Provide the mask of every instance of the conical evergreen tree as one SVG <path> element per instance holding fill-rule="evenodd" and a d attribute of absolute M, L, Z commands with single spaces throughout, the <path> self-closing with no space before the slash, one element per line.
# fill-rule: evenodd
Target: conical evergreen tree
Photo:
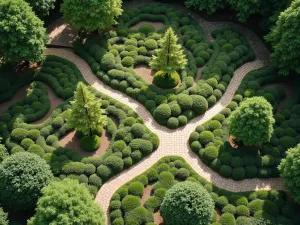
<path fill-rule="evenodd" d="M 160 47 L 157 51 L 157 55 L 153 56 L 153 57 L 150 63 L 150 67 L 155 70 L 161 70 L 168 73 L 181 69 L 183 69 L 187 63 L 187 60 L 185 55 L 183 52 L 181 44 L 177 44 L 178 38 L 175 34 L 172 28 L 169 28 L 160 42 Z"/>
<path fill-rule="evenodd" d="M 70 125 L 80 131 L 83 135 L 87 136 L 91 136 L 94 130 L 95 132 L 99 126 L 104 126 L 107 122 L 107 118 L 104 111 L 101 107 L 101 100 L 96 98 L 94 94 L 89 91 L 87 86 L 80 81 L 77 86 L 75 93 L 75 99 L 71 102 L 72 108 L 70 112 L 70 116 L 68 121 Z"/>

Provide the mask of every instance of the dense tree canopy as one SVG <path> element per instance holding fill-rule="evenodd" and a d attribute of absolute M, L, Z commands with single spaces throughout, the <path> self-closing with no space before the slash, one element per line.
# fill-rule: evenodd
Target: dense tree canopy
<path fill-rule="evenodd" d="M 275 121 L 273 117 L 272 108 L 271 104 L 263 97 L 252 97 L 254 98 L 249 98 L 242 102 L 238 108 L 230 115 L 229 120 L 229 132 L 234 136 L 236 141 L 242 141 L 245 145 L 249 146 L 254 145 L 260 145 L 266 142 L 270 141 L 271 136 L 273 132 L 273 125 Z"/>
<path fill-rule="evenodd" d="M 280 15 L 276 25 L 271 32 L 265 39 L 272 44 L 274 51 L 272 55 L 276 65 L 278 66 L 280 70 L 279 72 L 286 75 L 291 71 L 295 71 L 300 74 L 300 59 L 299 61 L 300 55 L 300 0 L 294 0 L 289 8 L 282 13 Z"/>
<path fill-rule="evenodd" d="M 49 10 L 53 9 L 54 7 L 55 0 L 25 0 L 32 8 L 36 15 L 40 17 L 40 18 L 45 16 L 49 14 Z"/>
<path fill-rule="evenodd" d="M 204 10 L 208 12 L 208 14 L 212 14 L 212 13 L 216 12 L 216 10 L 220 9 L 225 7 L 226 1 L 222 0 L 186 0 L 185 3 L 186 6 L 190 8 L 193 8 L 198 9 L 202 11 Z"/>
<path fill-rule="evenodd" d="M 54 224 L 59 225 L 81 225 L 85 224 L 92 225 L 104 225 L 105 221 L 104 214 L 100 207 L 97 205 L 87 189 L 84 184 L 79 184 L 77 180 L 65 179 L 62 181 L 56 181 L 51 183 L 46 187 L 42 189 L 43 196 L 39 200 L 37 204 L 36 212 L 35 216 L 28 221 L 28 225 Z"/>
<path fill-rule="evenodd" d="M 6 158 L 9 156 L 9 155 L 5 146 L 6 145 L 4 145 L 1 143 L 2 139 L 0 136 L 0 163 Z"/>
<path fill-rule="evenodd" d="M 181 182 L 175 185 L 167 191 L 165 197 L 161 206 L 161 216 L 165 219 L 166 225 L 188 225 L 186 224 L 195 225 L 205 225 L 209 224 L 214 208 L 214 204 L 213 200 L 210 195 L 205 188 L 201 185 L 190 181 L 185 182 Z"/>
<path fill-rule="evenodd" d="M 15 62 L 19 62 L 25 60 L 33 62 L 41 61 L 44 57 L 43 55 L 46 43 L 49 40 L 42 22 L 34 13 L 29 5 L 25 1 L 21 0 L 0 0 L 0 59 L 2 56 L 4 61 Z"/>
<path fill-rule="evenodd" d="M 8 225 L 9 223 L 8 219 L 6 218 L 8 218 L 8 214 L 4 212 L 2 208 L 0 208 L 0 225 Z"/>
<path fill-rule="evenodd" d="M 40 196 L 42 188 L 49 184 L 53 177 L 50 167 L 45 161 L 37 155 L 31 153 L 25 152 L 20 152 L 14 154 L 7 158 L 1 163 L 0 168 L 0 202 L 12 209 L 17 210 L 33 209 L 35 206 L 37 201 Z"/>
<path fill-rule="evenodd" d="M 291 195 L 292 195 L 296 202 L 300 203 L 300 144 L 299 144 L 294 148 L 290 148 L 287 152 L 286 158 L 282 160 L 278 168 L 280 173 L 280 175 L 283 179 L 287 188 L 289 189 Z"/>
<path fill-rule="evenodd" d="M 107 119 L 105 112 L 101 107 L 101 100 L 95 97 L 95 95 L 90 91 L 86 85 L 81 82 L 78 85 L 76 90 L 74 94 L 74 101 L 72 101 L 72 108 L 70 112 L 69 124 L 84 135 L 87 136 L 91 136 L 98 128 L 100 126 L 106 125 Z"/>
<path fill-rule="evenodd" d="M 157 51 L 157 55 L 154 55 L 151 62 L 150 63 L 150 67 L 155 70 L 159 70 L 166 71 L 169 67 L 171 71 L 175 71 L 179 69 L 183 69 L 187 63 L 186 57 L 184 53 L 183 52 L 181 44 L 177 44 L 178 38 L 174 33 L 173 29 L 169 28 L 160 42 L 160 47 Z"/>
<path fill-rule="evenodd" d="M 122 1 L 120 0 L 91 0 L 87 1 L 77 0 L 65 0 L 61 6 L 61 10 L 64 14 L 65 20 L 73 26 L 78 29 L 84 28 L 87 31 L 103 30 L 110 27 L 112 25 L 117 23 L 115 18 L 122 14 L 123 10 L 121 9 Z"/>

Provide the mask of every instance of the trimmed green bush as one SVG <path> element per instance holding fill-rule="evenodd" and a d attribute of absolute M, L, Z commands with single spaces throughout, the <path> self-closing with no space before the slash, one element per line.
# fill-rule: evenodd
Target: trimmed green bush
<path fill-rule="evenodd" d="M 141 182 L 137 181 L 135 182 L 134 182 L 130 184 L 128 189 L 129 193 L 130 194 L 136 196 L 142 197 L 142 196 L 144 192 L 144 186 Z"/>
<path fill-rule="evenodd" d="M 180 76 L 179 75 L 176 71 L 170 74 L 171 75 L 165 74 L 167 73 L 163 71 L 159 71 L 154 74 L 153 83 L 157 86 L 161 88 L 167 89 L 176 87 L 178 84 L 180 80 Z"/>
<path fill-rule="evenodd" d="M 211 213 L 214 208 L 214 204 L 212 199 L 207 191 L 200 185 L 196 183 L 187 181 L 187 182 L 178 183 L 168 190 L 161 206 L 161 215 L 165 220 L 166 224 L 173 224 L 184 225 L 189 224 L 198 225 L 200 224 L 207 225 L 211 217 Z"/>
<path fill-rule="evenodd" d="M 140 32 L 145 34 L 146 35 L 150 34 L 150 33 L 155 31 L 154 27 L 152 25 L 148 24 L 144 24 L 140 26 L 138 30 Z"/>
<path fill-rule="evenodd" d="M 83 137 L 80 141 L 80 145 L 81 149 L 85 150 L 83 151 L 91 152 L 95 151 L 100 147 L 101 141 L 100 137 L 96 135 L 92 135 L 94 136 L 89 136 Z"/>

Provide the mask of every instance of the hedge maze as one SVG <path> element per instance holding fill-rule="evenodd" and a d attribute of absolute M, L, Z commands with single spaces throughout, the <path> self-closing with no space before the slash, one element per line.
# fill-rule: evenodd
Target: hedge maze
<path fill-rule="evenodd" d="M 236 31 L 229 28 L 217 30 L 213 32 L 214 41 L 210 41 L 205 38 L 201 27 L 191 17 L 167 5 L 161 4 L 148 5 L 126 10 L 120 18 L 116 32 L 112 32 L 99 40 L 89 36 L 83 45 L 80 41 L 74 44 L 75 52 L 89 64 L 98 78 L 111 87 L 124 93 L 137 100 L 149 110 L 157 122 L 171 129 L 175 129 L 185 125 L 194 117 L 205 113 L 208 108 L 213 106 L 223 95 L 236 69 L 245 63 L 254 59 L 255 55 L 244 37 Z M 179 88 L 167 89 L 161 89 L 143 79 L 140 75 L 134 71 L 134 67 L 140 65 L 148 65 L 154 52 L 159 46 L 159 40 L 168 27 L 172 27 L 180 38 L 179 43 L 185 47 L 185 51 L 188 61 L 186 68 L 180 72 L 181 82 Z M 157 31 L 150 24 L 144 24 L 137 30 L 128 29 L 140 21 L 163 22 L 165 26 Z M 195 79 L 198 69 L 204 66 L 200 80 L 195 83 Z"/>

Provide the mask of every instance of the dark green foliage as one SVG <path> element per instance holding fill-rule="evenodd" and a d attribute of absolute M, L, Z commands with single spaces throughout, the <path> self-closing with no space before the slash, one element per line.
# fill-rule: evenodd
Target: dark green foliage
<path fill-rule="evenodd" d="M 163 88 L 167 89 L 176 87 L 180 80 L 180 76 L 179 75 L 176 71 L 169 75 L 162 71 L 157 71 L 159 72 L 156 72 L 153 79 L 153 83 L 157 86 L 161 88 Z"/>
<path fill-rule="evenodd" d="M 94 135 L 92 136 L 86 136 L 81 139 L 80 143 L 80 147 L 85 151 L 90 152 L 95 151 L 100 147 L 101 141 L 100 137 L 96 136 L 98 135 Z"/>
<path fill-rule="evenodd" d="M 161 207 L 161 215 L 165 220 L 167 224 L 201 224 L 206 225 L 210 219 L 212 210 L 214 206 L 213 201 L 207 191 L 200 185 L 193 182 L 183 182 L 175 185 L 167 192 Z M 180 204 L 180 208 L 178 207 Z"/>
<path fill-rule="evenodd" d="M 128 191 L 129 189 L 129 194 L 130 194 L 141 197 L 143 195 L 144 191 L 144 186 L 141 182 L 135 181 L 137 182 L 132 182 L 134 183 L 130 184 Z"/>
<path fill-rule="evenodd" d="M 155 31 L 154 27 L 152 25 L 148 24 L 143 24 L 145 25 L 141 25 L 138 30 L 140 32 L 145 34 L 146 35 L 150 34 L 150 33 Z"/>
<path fill-rule="evenodd" d="M 139 207 L 141 205 L 139 197 L 131 195 L 127 195 L 122 201 L 122 210 L 123 208 L 124 212 L 128 212 L 134 209 L 135 208 Z"/>
<path fill-rule="evenodd" d="M 24 152 L 13 154 L 13 155 L 5 159 L 2 163 L 0 167 L 0 198 L 2 203 L 12 209 L 16 210 L 33 209 L 37 201 L 41 194 L 41 189 L 50 183 L 53 177 L 49 165 L 42 159 L 40 157 L 33 154 Z"/>

